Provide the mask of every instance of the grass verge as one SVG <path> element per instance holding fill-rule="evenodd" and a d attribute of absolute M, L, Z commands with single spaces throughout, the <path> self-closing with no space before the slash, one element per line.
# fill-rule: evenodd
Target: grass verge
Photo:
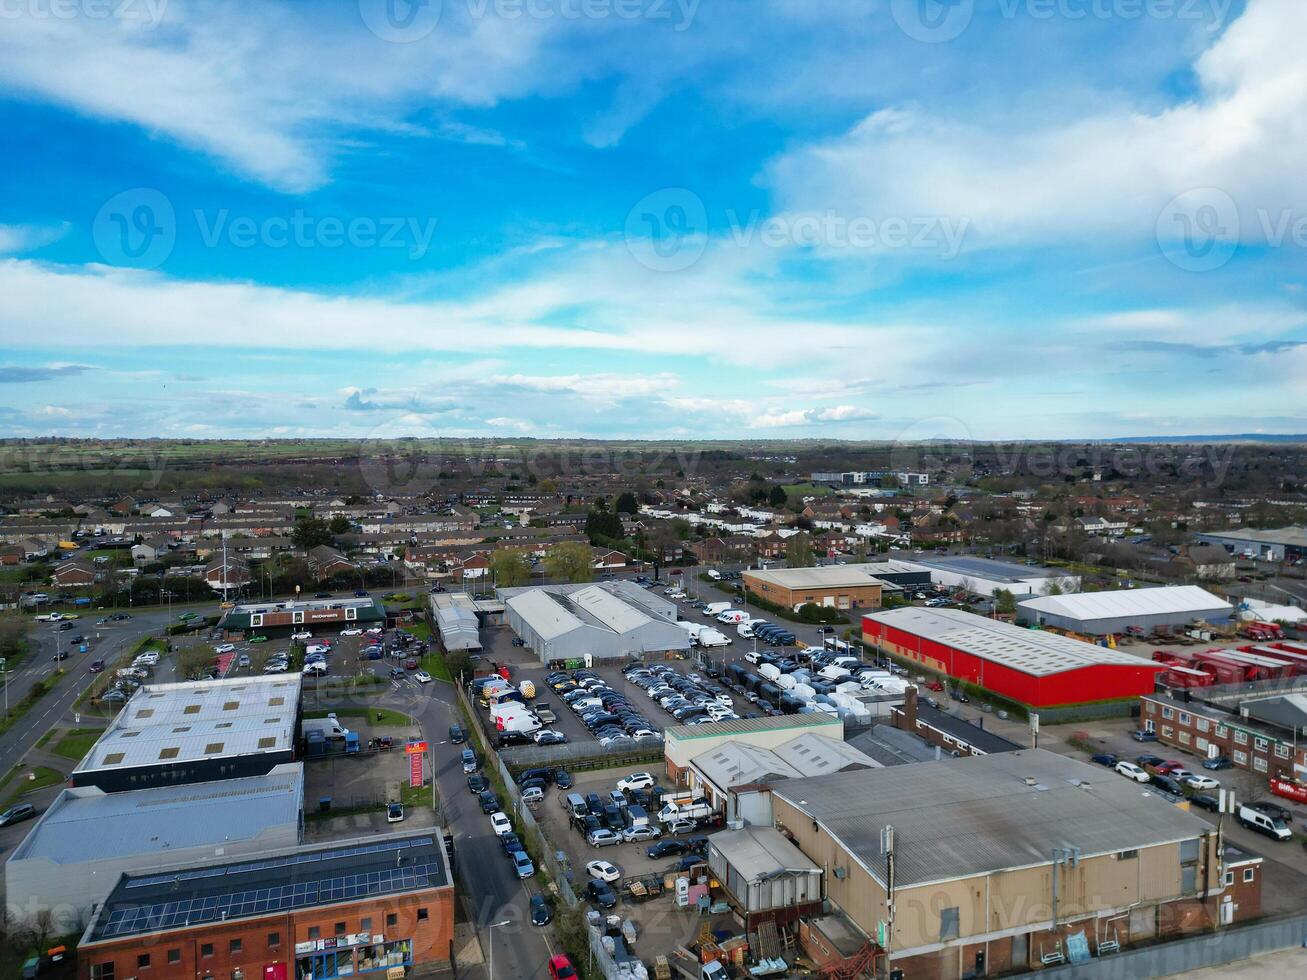
<path fill-rule="evenodd" d="M 51 749 L 53 753 L 74 761 L 80 761 L 103 733 L 103 729 L 73 729 L 60 738 Z"/>

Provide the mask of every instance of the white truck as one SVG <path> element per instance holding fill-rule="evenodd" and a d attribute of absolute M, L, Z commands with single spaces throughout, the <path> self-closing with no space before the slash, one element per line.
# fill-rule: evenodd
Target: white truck
<path fill-rule="evenodd" d="M 674 820 L 687 819 L 695 820 L 709 818 L 713 812 L 712 804 L 705 797 L 684 801 L 669 801 L 658 811 L 658 819 L 660 823 L 667 824 Z"/>

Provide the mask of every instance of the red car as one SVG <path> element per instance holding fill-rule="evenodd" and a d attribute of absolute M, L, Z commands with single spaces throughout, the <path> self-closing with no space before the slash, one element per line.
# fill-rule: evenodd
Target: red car
<path fill-rule="evenodd" d="M 568 957 L 560 954 L 550 958 L 548 965 L 549 976 L 554 980 L 571 980 L 576 977 L 576 972 Z"/>
<path fill-rule="evenodd" d="M 1168 760 L 1154 767 L 1155 772 L 1162 774 L 1168 774 L 1176 770 L 1185 768 L 1182 762 L 1174 760 Z"/>
<path fill-rule="evenodd" d="M 103 660 L 94 660 L 89 667 L 89 672 L 96 673 L 103 671 L 105 667 L 105 664 Z"/>
<path fill-rule="evenodd" d="M 403 666 L 408 670 L 417 670 L 419 666 L 419 663 L 417 659 L 410 658 L 405 661 Z"/>

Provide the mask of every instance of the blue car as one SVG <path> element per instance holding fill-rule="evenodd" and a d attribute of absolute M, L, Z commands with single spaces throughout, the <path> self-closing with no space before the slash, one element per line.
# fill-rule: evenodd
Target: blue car
<path fill-rule="evenodd" d="M 513 861 L 517 875 L 521 879 L 533 876 L 536 873 L 534 867 L 528 855 L 524 852 L 519 850 L 512 853 L 510 856 Z"/>

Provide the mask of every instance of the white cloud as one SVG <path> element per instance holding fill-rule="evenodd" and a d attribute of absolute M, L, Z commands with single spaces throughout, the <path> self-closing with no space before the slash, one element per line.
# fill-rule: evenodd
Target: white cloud
<path fill-rule="evenodd" d="M 31 225 L 12 225 L 0 224 L 0 255 L 28 252 L 59 240 L 67 232 L 68 226 L 46 227 Z"/>
<path fill-rule="evenodd" d="M 572 394 L 587 398 L 607 401 L 633 397 L 643 397 L 664 393 L 679 386 L 680 378 L 670 372 L 646 377 L 605 374 L 556 376 L 502 375 L 489 378 L 491 384 L 543 393 Z"/>
<path fill-rule="evenodd" d="M 906 106 L 877 110 L 840 138 L 783 155 L 770 169 L 774 185 L 787 210 L 809 213 L 832 209 L 849 216 L 970 219 L 972 230 L 965 246 L 1096 242 L 1101 236 L 1154 237 L 1163 208 L 1176 196 L 1196 188 L 1218 188 L 1236 199 L 1246 240 L 1259 234 L 1256 210 L 1292 208 L 1303 214 L 1307 193 L 1300 175 L 1307 160 L 1307 62 L 1286 38 L 1307 35 L 1307 5 L 1297 0 L 1250 0 L 1246 11 L 1194 64 L 1198 95 L 1163 111 L 1140 108 L 1118 95 L 1105 97 L 1098 110 L 1069 121 L 1027 123 L 1024 110 L 1005 123 L 979 124 Z"/>

